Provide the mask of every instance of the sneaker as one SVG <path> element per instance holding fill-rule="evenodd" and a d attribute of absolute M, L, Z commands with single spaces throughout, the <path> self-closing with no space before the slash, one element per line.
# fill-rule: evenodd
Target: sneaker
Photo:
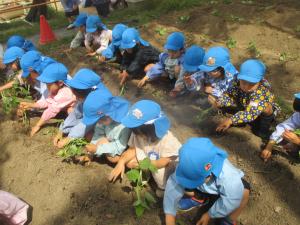
<path fill-rule="evenodd" d="M 193 197 L 191 198 L 182 198 L 179 202 L 178 206 L 178 210 L 186 212 L 191 210 L 197 207 L 201 207 L 207 204 L 208 204 L 209 200 L 207 199 L 202 199 L 200 200 Z"/>

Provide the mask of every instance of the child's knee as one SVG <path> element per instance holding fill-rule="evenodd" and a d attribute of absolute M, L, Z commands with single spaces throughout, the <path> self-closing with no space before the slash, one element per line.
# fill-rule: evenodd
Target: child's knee
<path fill-rule="evenodd" d="M 136 168 L 137 168 L 139 164 L 138 164 L 137 160 L 134 159 L 130 161 L 126 164 L 126 167 L 131 168 L 129 169 Z"/>

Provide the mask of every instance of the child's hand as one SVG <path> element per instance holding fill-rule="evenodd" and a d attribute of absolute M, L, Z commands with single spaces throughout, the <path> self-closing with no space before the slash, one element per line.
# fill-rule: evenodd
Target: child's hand
<path fill-rule="evenodd" d="M 179 74 L 181 69 L 181 66 L 177 65 L 176 65 L 174 69 L 175 74 Z"/>
<path fill-rule="evenodd" d="M 213 90 L 212 86 L 208 85 L 210 86 L 205 86 L 204 88 L 204 92 L 208 94 L 210 94 L 214 91 Z"/>
<path fill-rule="evenodd" d="M 97 141 L 96 146 L 99 146 L 103 144 L 109 143 L 109 140 L 107 138 L 103 137 L 104 138 L 101 138 Z"/>
<path fill-rule="evenodd" d="M 291 143 L 298 145 L 300 145 L 300 140 L 299 136 L 297 136 L 294 132 L 287 130 L 285 130 L 282 136 L 284 140 L 285 140 Z"/>
<path fill-rule="evenodd" d="M 67 138 L 69 137 L 65 138 L 64 138 L 58 141 L 56 147 L 58 147 L 60 149 L 66 146 L 71 140 L 71 138 Z"/>
<path fill-rule="evenodd" d="M 265 162 L 266 162 L 271 158 L 272 152 L 272 151 L 268 149 L 264 149 L 261 153 L 260 156 L 264 161 Z"/>
<path fill-rule="evenodd" d="M 229 118 L 227 118 L 221 122 L 216 129 L 217 132 L 223 132 L 227 130 L 232 124 L 232 120 Z"/>
<path fill-rule="evenodd" d="M 140 88 L 144 86 L 145 84 L 149 79 L 146 75 L 145 77 L 138 82 L 137 86 Z"/>
<path fill-rule="evenodd" d="M 63 136 L 62 132 L 58 132 L 58 134 L 54 137 L 53 142 L 54 146 L 58 147 L 58 142 L 61 140 Z"/>
<path fill-rule="evenodd" d="M 121 176 L 121 179 L 123 179 L 125 171 L 125 163 L 123 161 L 119 160 L 119 161 L 115 167 L 111 172 L 108 178 L 110 182 L 115 182 L 118 177 Z"/>
<path fill-rule="evenodd" d="M 106 60 L 105 56 L 98 56 L 98 59 L 100 63 L 106 62 L 104 61 Z"/>
<path fill-rule="evenodd" d="M 86 151 L 93 154 L 96 152 L 97 148 L 98 147 L 94 144 L 89 144 L 85 146 Z"/>
<path fill-rule="evenodd" d="M 89 52 L 91 53 L 87 53 L 86 56 L 94 56 L 98 53 L 94 52 Z"/>
<path fill-rule="evenodd" d="M 30 134 L 30 137 L 32 137 L 39 131 L 41 127 L 36 125 L 36 126 L 33 127 Z"/>
<path fill-rule="evenodd" d="M 120 73 L 119 78 L 121 79 L 120 84 L 120 86 L 123 86 L 124 85 L 126 81 L 129 76 L 129 75 L 124 69 L 124 71 Z"/>

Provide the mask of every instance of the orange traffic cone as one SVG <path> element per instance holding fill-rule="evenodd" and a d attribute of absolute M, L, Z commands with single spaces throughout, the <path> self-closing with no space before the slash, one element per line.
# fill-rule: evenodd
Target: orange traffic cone
<path fill-rule="evenodd" d="M 40 43 L 41 45 L 49 43 L 56 40 L 55 34 L 53 32 L 50 26 L 44 16 L 45 15 L 41 15 L 40 18 Z"/>

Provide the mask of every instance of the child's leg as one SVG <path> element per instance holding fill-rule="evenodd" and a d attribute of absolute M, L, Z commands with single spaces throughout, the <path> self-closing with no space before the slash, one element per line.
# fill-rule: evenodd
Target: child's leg
<path fill-rule="evenodd" d="M 117 155 L 113 157 L 108 154 L 106 154 L 106 157 L 108 161 L 115 164 L 119 161 L 120 158 L 121 157 Z"/>

